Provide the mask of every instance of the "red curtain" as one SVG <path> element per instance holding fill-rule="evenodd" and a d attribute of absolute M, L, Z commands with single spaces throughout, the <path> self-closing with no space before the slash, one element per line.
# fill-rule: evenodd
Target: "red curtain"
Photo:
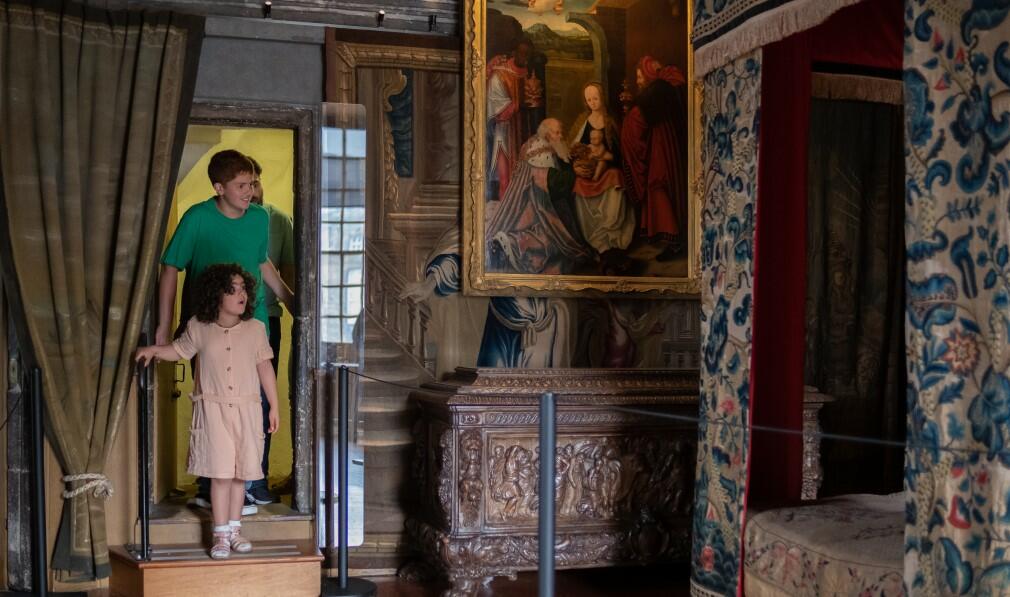
<path fill-rule="evenodd" d="M 903 9 L 901 0 L 868 0 L 837 12 L 826 23 L 763 48 L 759 154 L 758 194 L 756 210 L 753 325 L 750 416 L 752 425 L 802 430 L 803 377 L 805 341 L 807 157 L 812 62 L 827 62 L 900 71 L 902 64 Z M 799 499 L 802 480 L 802 441 L 800 436 L 754 430 L 752 436 L 747 501 L 781 503 Z"/>

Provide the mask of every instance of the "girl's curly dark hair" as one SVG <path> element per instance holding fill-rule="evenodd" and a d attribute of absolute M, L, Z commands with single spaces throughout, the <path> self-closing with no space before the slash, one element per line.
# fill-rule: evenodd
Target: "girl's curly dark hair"
<path fill-rule="evenodd" d="M 247 298 L 245 310 L 240 317 L 243 321 L 253 317 L 255 307 L 256 287 L 256 280 L 238 264 L 217 264 L 209 266 L 198 276 L 193 293 L 194 313 L 199 322 L 210 323 L 217 321 L 221 302 L 223 295 L 232 293 L 232 278 L 237 275 L 242 277 Z"/>

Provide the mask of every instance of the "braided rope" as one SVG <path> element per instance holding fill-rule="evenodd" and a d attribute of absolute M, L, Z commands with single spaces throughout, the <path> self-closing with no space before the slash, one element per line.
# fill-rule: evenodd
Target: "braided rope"
<path fill-rule="evenodd" d="M 62 476 L 62 481 L 69 484 L 79 481 L 88 481 L 83 485 L 71 490 L 64 490 L 61 496 L 65 499 L 71 499 L 94 488 L 93 495 L 95 498 L 106 499 L 110 497 L 114 494 L 114 489 L 112 483 L 104 474 L 96 473 L 81 473 L 83 474 L 68 475 Z"/>

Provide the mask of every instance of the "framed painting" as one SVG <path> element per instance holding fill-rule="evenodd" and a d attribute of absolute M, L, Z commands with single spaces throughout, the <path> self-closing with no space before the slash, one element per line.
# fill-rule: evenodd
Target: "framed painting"
<path fill-rule="evenodd" d="M 588 292 L 648 293 L 655 295 L 691 295 L 699 291 L 700 183 L 694 183 L 698 160 L 700 86 L 694 86 L 687 0 L 465 0 L 465 50 L 463 260 L 465 293 L 479 295 L 578 295 Z"/>

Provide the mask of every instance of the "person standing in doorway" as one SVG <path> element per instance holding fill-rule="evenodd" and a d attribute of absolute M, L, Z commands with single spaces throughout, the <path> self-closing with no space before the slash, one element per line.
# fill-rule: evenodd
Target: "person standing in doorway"
<path fill-rule="evenodd" d="M 264 289 L 264 283 L 290 307 L 294 297 L 267 256 L 269 228 L 268 214 L 263 208 L 252 203 L 255 169 L 249 158 L 237 150 L 224 150 L 212 156 L 208 168 L 208 176 L 215 192 L 214 196 L 189 208 L 182 217 L 164 253 L 158 291 L 159 303 L 155 345 L 169 344 L 179 273 L 185 271 L 188 279 L 195 279 L 212 264 L 235 263 L 251 274 L 255 280 L 254 318 L 269 326 Z M 209 479 L 199 477 L 197 494 L 190 503 L 205 508 L 212 506 Z M 184 286 L 180 320 L 182 324 L 175 335 L 181 335 L 193 313 L 193 298 Z M 193 360 L 195 395 L 201 392 L 198 360 Z M 241 514 L 248 515 L 256 512 L 256 505 L 247 500 Z"/>
<path fill-rule="evenodd" d="M 262 206 L 269 216 L 268 258 L 278 269 L 282 279 L 289 288 L 294 288 L 295 262 L 292 218 L 280 209 L 270 204 L 264 203 L 264 192 L 261 180 L 262 168 L 255 158 L 249 156 L 254 168 L 253 192 L 252 203 Z M 269 322 L 269 332 L 270 344 L 273 351 L 272 365 L 276 375 L 278 369 L 282 333 L 281 320 L 282 312 L 281 303 L 277 296 L 270 288 L 265 288 L 265 298 Z M 264 476 L 262 480 L 253 481 L 247 491 L 247 500 L 257 504 L 262 505 L 275 502 L 277 498 L 268 489 L 269 459 L 271 436 L 266 434 L 262 465 Z M 285 490 L 290 483 L 290 475 L 280 486 L 282 492 L 290 492 Z M 269 405 L 264 401 L 263 405 L 265 412 Z M 292 417 L 292 436 L 294 436 Z"/>
<path fill-rule="evenodd" d="M 263 477 L 260 463 L 263 444 L 260 438 L 261 428 L 271 434 L 279 425 L 275 375 L 267 361 L 272 357 L 265 326 L 253 318 L 254 277 L 235 264 L 215 264 L 206 268 L 197 279 L 195 286 L 194 316 L 186 322 L 184 332 L 172 343 L 138 348 L 136 360 L 144 364 L 154 359 L 173 361 L 201 355 L 199 392 L 193 394 L 193 409 L 187 471 L 205 478 L 211 478 L 213 538 L 209 554 L 213 559 L 227 559 L 233 552 L 246 553 L 253 550 L 251 542 L 240 533 L 246 481 Z M 268 397 L 269 408 L 263 414 L 258 403 L 262 393 Z"/>

